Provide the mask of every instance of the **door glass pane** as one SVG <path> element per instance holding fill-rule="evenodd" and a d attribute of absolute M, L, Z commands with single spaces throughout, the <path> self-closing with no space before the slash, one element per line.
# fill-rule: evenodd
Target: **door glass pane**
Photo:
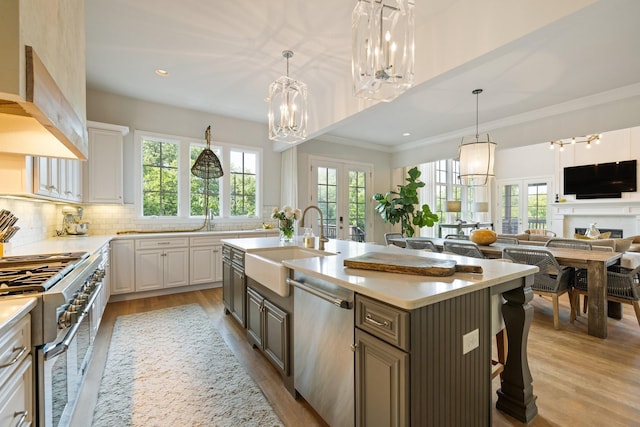
<path fill-rule="evenodd" d="M 519 189 L 519 185 L 505 185 L 501 187 L 501 229 L 503 234 L 518 234 L 518 224 L 520 204 Z"/>
<path fill-rule="evenodd" d="M 317 195 L 318 205 L 323 215 L 324 224 L 318 225 L 323 227 L 326 238 L 336 238 L 337 194 L 337 170 L 334 168 L 322 167 L 318 167 L 317 188 Z"/>
<path fill-rule="evenodd" d="M 547 229 L 547 208 L 548 188 L 546 183 L 533 183 L 528 185 L 527 192 L 528 190 L 527 219 L 528 229 Z"/>
<path fill-rule="evenodd" d="M 365 242 L 366 209 L 366 174 L 362 171 L 348 171 L 349 191 L 349 239 L 354 241 Z"/>

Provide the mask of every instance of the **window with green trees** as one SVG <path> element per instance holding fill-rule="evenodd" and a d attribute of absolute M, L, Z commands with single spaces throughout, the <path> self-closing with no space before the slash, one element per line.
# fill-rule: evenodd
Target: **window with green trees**
<path fill-rule="evenodd" d="M 256 216 L 256 183 L 257 157 L 255 153 L 242 151 L 230 150 L 230 175 L 231 183 L 230 216 Z"/>
<path fill-rule="evenodd" d="M 261 150 L 244 148 L 222 144 L 212 144 L 210 148 L 220 160 L 224 173 L 222 177 L 206 181 L 191 174 L 191 168 L 206 145 L 204 141 L 183 137 L 139 132 L 136 137 L 136 175 L 140 179 L 138 188 L 140 213 L 144 218 L 202 218 L 206 212 L 205 199 L 207 194 L 210 214 L 219 218 L 260 215 L 258 203 L 259 177 Z"/>
<path fill-rule="evenodd" d="M 145 139 L 142 146 L 143 206 L 143 216 L 178 216 L 178 199 L 179 147 L 177 143 Z"/>

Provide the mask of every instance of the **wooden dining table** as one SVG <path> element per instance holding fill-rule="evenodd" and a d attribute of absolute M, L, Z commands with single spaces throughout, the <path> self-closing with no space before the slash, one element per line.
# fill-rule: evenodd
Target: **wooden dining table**
<path fill-rule="evenodd" d="M 508 247 L 513 247 L 537 249 L 544 249 L 552 253 L 560 265 L 577 268 L 587 269 L 588 309 L 588 334 L 596 337 L 607 338 L 607 319 L 608 315 L 607 292 L 607 267 L 620 262 L 623 253 L 613 252 L 549 247 L 529 245 L 516 245 L 497 243 L 489 245 L 477 245 L 487 258 L 501 258 L 503 248 Z M 445 239 L 433 238 L 432 240 L 436 246 L 441 249 Z"/>

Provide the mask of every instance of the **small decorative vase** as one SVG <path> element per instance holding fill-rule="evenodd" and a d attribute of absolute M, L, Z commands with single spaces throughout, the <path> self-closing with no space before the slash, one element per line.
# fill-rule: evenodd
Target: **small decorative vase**
<path fill-rule="evenodd" d="M 283 219 L 279 221 L 280 240 L 283 242 L 292 242 L 294 234 L 294 219 Z"/>

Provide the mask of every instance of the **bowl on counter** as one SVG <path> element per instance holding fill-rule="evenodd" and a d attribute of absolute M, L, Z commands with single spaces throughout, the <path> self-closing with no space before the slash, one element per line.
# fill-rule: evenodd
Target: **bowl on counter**
<path fill-rule="evenodd" d="M 83 235 L 87 234 L 88 230 L 88 223 L 68 223 L 65 228 L 65 232 L 68 234 L 73 235 Z"/>

